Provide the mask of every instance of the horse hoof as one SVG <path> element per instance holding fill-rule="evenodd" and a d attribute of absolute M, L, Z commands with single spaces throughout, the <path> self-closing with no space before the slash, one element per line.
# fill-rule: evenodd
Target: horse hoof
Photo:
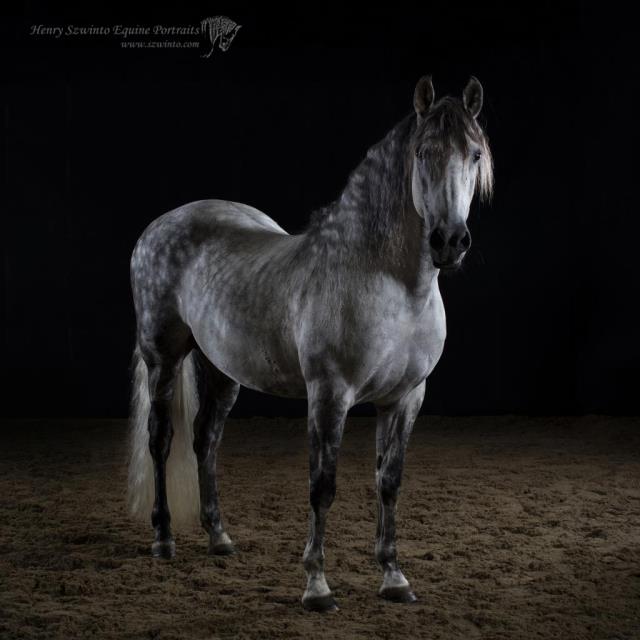
<path fill-rule="evenodd" d="M 152 545 L 152 556 L 155 558 L 170 559 L 175 556 L 175 541 L 172 539 L 165 541 L 155 541 Z"/>
<path fill-rule="evenodd" d="M 227 556 L 235 554 L 236 550 L 231 539 L 226 532 L 222 531 L 222 532 L 212 534 L 210 537 L 208 551 L 210 555 L 214 555 Z"/>
<path fill-rule="evenodd" d="M 212 544 L 211 542 L 209 545 L 208 552 L 210 555 L 227 556 L 233 555 L 237 553 L 237 551 L 232 543 L 221 542 L 223 543 Z"/>
<path fill-rule="evenodd" d="M 387 587 L 380 590 L 378 596 L 392 602 L 410 604 L 417 602 L 417 598 L 409 586 L 405 586 Z"/>
<path fill-rule="evenodd" d="M 328 594 L 323 596 L 317 596 L 303 597 L 302 602 L 303 606 L 307 611 L 320 612 L 322 613 L 337 612 L 339 609 L 332 595 Z"/>

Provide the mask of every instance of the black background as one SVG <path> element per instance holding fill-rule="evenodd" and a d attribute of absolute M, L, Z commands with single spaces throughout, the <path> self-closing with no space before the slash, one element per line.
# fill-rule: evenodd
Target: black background
<path fill-rule="evenodd" d="M 128 260 L 138 235 L 153 218 L 185 202 L 206 198 L 238 200 L 260 208 L 293 233 L 303 228 L 311 211 L 335 198 L 365 151 L 410 110 L 414 84 L 422 74 L 432 73 L 437 94 L 459 94 L 471 73 L 481 79 L 485 90 L 484 120 L 496 160 L 496 193 L 490 206 L 473 205 L 470 220 L 474 243 L 462 272 L 441 279 L 450 330 L 443 358 L 430 379 L 423 411 L 438 413 L 636 413 L 638 371 L 636 246 L 640 221 L 634 198 L 637 143 L 636 59 L 629 21 L 611 10 L 551 3 L 523 6 L 475 5 L 401 10 L 390 3 L 383 9 L 315 8 L 255 11 L 217 3 L 169 9 L 48 9 L 30 2 L 2 21 L 2 251 L 0 296 L 2 416 L 126 416 L 134 319 L 129 289 Z M 243 26 L 228 52 L 201 58 L 204 49 L 122 49 L 116 36 L 61 38 L 29 36 L 30 25 L 198 24 L 203 17 L 228 15 Z M 304 414 L 305 404 L 243 391 L 234 415 Z"/>

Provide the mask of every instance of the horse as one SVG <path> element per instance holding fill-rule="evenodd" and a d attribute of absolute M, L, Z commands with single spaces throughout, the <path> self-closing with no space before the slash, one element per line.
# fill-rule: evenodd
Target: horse
<path fill-rule="evenodd" d="M 226 420 L 242 386 L 280 396 L 307 399 L 308 417 L 310 524 L 302 560 L 307 579 L 301 605 L 312 611 L 332 611 L 338 608 L 324 574 L 324 538 L 327 515 L 335 497 L 337 459 L 348 410 L 356 404 L 370 402 L 376 407 L 376 454 L 377 526 L 374 555 L 383 576 L 378 595 L 394 602 L 412 603 L 417 599 L 397 560 L 395 513 L 408 439 L 424 398 L 425 382 L 443 352 L 446 333 L 445 311 L 438 283 L 439 273 L 459 267 L 472 244 L 467 221 L 474 193 L 488 199 L 493 187 L 493 166 L 488 140 L 477 119 L 483 103 L 483 86 L 472 76 L 458 99 L 448 95 L 436 101 L 431 76 L 422 76 L 415 86 L 412 111 L 367 152 L 335 202 L 313 213 L 304 233 L 290 235 L 266 214 L 248 205 L 218 199 L 188 203 L 155 219 L 140 236 L 131 257 L 131 281 L 137 324 L 133 369 L 131 449 L 128 484 L 132 512 L 150 518 L 154 530 L 153 557 L 172 558 L 175 552 L 169 503 L 173 509 L 174 523 L 197 518 L 209 536 L 209 554 L 234 554 L 235 547 L 223 525 L 218 499 L 216 458 Z"/>

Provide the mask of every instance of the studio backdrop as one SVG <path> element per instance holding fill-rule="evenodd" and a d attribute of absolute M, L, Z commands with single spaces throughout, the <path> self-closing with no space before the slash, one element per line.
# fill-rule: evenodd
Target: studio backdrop
<path fill-rule="evenodd" d="M 481 7 L 395 12 L 391 7 L 364 12 L 290 9 L 287 13 L 251 12 L 210 5 L 172 10 L 64 12 L 31 5 L 3 22 L 3 59 L 12 63 L 2 72 L 2 214 L 0 294 L 2 415 L 6 417 L 123 417 L 127 412 L 135 324 L 129 281 L 129 260 L 137 238 L 154 218 L 185 203 L 210 197 L 244 202 L 266 212 L 290 233 L 303 232 L 311 212 L 335 199 L 369 147 L 411 110 L 414 85 L 421 75 L 432 73 L 436 95 L 460 95 L 470 75 L 480 78 L 486 95 L 481 120 L 488 134 L 495 159 L 495 196 L 488 205 L 473 204 L 469 222 L 474 242 L 462 270 L 440 279 L 449 322 L 445 353 L 429 381 L 423 412 L 452 414 L 636 412 L 638 372 L 636 243 L 640 226 L 631 195 L 636 165 L 634 79 L 627 66 L 631 40 L 586 7 L 537 4 L 527 9 Z M 233 415 L 303 415 L 306 404 L 243 391 Z M 240 26 L 231 42 L 212 41 L 205 19 L 223 13 Z M 56 33 L 37 26 L 111 24 L 110 33 Z M 114 25 L 185 26 L 182 32 L 126 33 Z M 155 41 L 186 43 L 192 46 L 135 46 Z"/>

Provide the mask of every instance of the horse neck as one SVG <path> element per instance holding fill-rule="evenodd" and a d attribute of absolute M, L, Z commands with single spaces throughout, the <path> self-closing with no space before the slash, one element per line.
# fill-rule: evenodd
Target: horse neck
<path fill-rule="evenodd" d="M 378 143 L 369 149 L 365 158 L 352 173 L 339 199 L 317 219 L 314 237 L 320 246 L 324 242 L 335 262 L 334 266 L 356 262 L 359 267 L 368 270 L 387 272 L 400 281 L 416 296 L 427 296 L 438 271 L 434 269 L 429 255 L 425 225 L 412 204 L 411 175 L 412 168 L 410 142 L 416 116 L 407 116 Z"/>

